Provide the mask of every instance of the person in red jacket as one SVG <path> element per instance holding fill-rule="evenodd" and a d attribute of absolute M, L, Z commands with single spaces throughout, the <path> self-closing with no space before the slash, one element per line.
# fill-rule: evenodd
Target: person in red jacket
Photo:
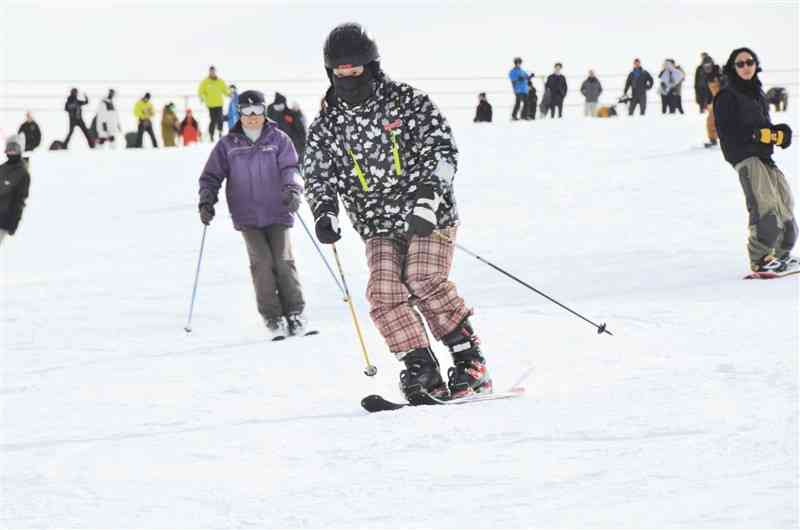
<path fill-rule="evenodd" d="M 179 127 L 179 132 L 183 140 L 183 145 L 186 146 L 199 141 L 201 133 L 200 134 L 198 123 L 194 118 L 191 109 L 186 109 L 186 115 Z"/>

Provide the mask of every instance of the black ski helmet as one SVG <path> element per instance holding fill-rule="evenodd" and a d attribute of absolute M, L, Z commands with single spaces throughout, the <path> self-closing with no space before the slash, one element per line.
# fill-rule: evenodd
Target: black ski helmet
<path fill-rule="evenodd" d="M 364 28 L 360 24 L 351 22 L 338 25 L 329 33 L 324 45 L 324 60 L 326 69 L 333 69 L 339 66 L 345 65 L 362 66 L 380 59 L 377 45 Z"/>
<path fill-rule="evenodd" d="M 239 99 L 238 104 L 239 109 L 249 106 L 261 105 L 265 107 L 265 100 L 264 95 L 262 92 L 254 90 L 248 90 L 243 92 L 239 95 Z"/>

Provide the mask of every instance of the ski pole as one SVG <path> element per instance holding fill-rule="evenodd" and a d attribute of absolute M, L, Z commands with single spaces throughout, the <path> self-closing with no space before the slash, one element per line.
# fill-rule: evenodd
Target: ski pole
<path fill-rule="evenodd" d="M 493 268 L 499 272 L 514 280 L 543 297 L 597 328 L 597 333 L 600 334 L 606 333 L 613 336 L 611 332 L 606 329 L 606 322 L 599 325 L 561 303 L 508 272 L 459 244 L 454 241 L 445 235 L 434 232 L 441 238 L 455 245 L 455 247 Z"/>
<path fill-rule="evenodd" d="M 189 312 L 187 323 L 184 329 L 189 334 L 192 330 L 191 323 L 193 312 L 193 308 L 195 300 L 199 276 L 200 268 L 208 225 L 204 225 L 202 236 L 200 249 L 192 295 Z"/>
<path fill-rule="evenodd" d="M 366 366 L 364 371 L 365 375 L 372 377 L 377 374 L 377 368 L 370 363 L 367 350 L 352 301 L 341 264 L 340 259 L 335 244 L 331 244 L 344 289 L 346 300 L 349 306 L 351 314 L 357 334 L 362 350 Z"/>
<path fill-rule="evenodd" d="M 339 281 L 325 256 L 311 232 L 301 216 L 300 217 L 299 210 L 296 215 L 315 247 L 326 267 L 329 271 L 340 291 L 341 291 L 345 301 L 346 301 L 348 296 L 345 290 L 342 285 Z"/>

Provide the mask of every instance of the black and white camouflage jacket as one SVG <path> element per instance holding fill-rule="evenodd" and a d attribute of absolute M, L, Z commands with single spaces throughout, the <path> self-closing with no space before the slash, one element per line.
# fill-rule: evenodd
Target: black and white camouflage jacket
<path fill-rule="evenodd" d="M 306 198 L 316 218 L 328 211 L 338 213 L 338 200 L 340 196 L 355 229 L 364 240 L 378 236 L 398 235 L 406 231 L 406 219 L 414 208 L 418 186 L 425 183 L 431 184 L 440 200 L 436 213 L 438 228 L 450 227 L 459 223 L 453 191 L 453 181 L 457 167 L 457 149 L 448 122 L 426 94 L 406 84 L 394 82 L 381 73 L 376 80 L 375 92 L 365 103 L 353 107 L 329 94 L 326 106 L 310 126 L 303 166 Z"/>

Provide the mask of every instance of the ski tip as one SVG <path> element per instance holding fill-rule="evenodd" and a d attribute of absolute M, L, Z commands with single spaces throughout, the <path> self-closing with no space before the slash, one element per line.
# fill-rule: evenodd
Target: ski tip
<path fill-rule="evenodd" d="M 380 395 L 376 395 L 369 395 L 362 399 L 361 406 L 368 412 L 372 413 L 376 412 L 397 410 L 406 406 L 406 404 L 400 403 L 396 403 L 388 401 Z"/>

